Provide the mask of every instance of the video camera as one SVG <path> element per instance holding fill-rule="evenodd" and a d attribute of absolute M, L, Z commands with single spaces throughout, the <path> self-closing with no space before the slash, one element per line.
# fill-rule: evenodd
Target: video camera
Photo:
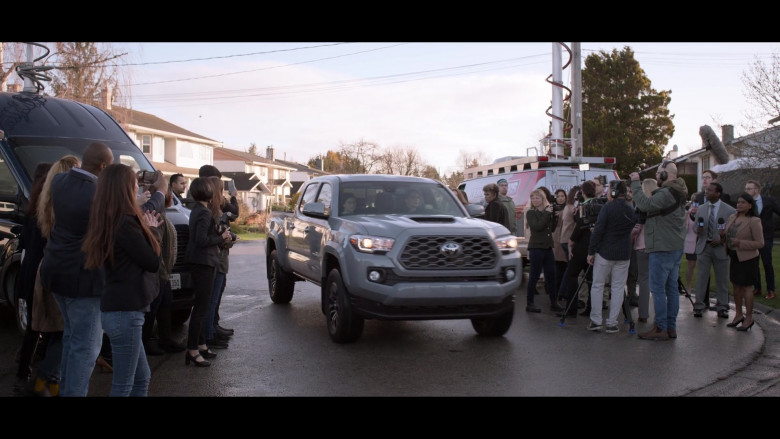
<path fill-rule="evenodd" d="M 590 201 L 580 203 L 577 212 L 577 219 L 581 226 L 582 227 L 592 227 L 595 223 L 601 209 L 608 201 L 606 197 L 599 197 L 588 200 Z"/>
<path fill-rule="evenodd" d="M 222 216 L 221 216 L 217 225 L 218 234 L 223 234 L 230 227 L 229 223 L 233 221 L 237 218 L 233 213 L 229 212 L 223 212 Z M 237 236 L 231 231 L 230 233 L 232 241 L 235 241 Z"/>
<path fill-rule="evenodd" d="M 137 173 L 139 191 L 142 192 L 146 190 L 153 192 L 154 187 L 154 183 L 156 183 L 160 177 L 162 171 L 139 170 Z"/>

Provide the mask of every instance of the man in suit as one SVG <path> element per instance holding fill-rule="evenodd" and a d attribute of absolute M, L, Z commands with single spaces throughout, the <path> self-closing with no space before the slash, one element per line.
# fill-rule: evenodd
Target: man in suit
<path fill-rule="evenodd" d="M 725 223 L 729 216 L 737 211 L 735 209 L 721 200 L 722 186 L 716 182 L 709 184 L 705 190 L 707 202 L 699 206 L 697 213 L 697 242 L 696 246 L 697 262 L 697 279 L 695 291 L 694 317 L 702 317 L 702 311 L 708 308 L 709 304 L 704 302 L 703 298 L 707 295 L 707 286 L 709 281 L 711 268 L 715 269 L 716 289 L 716 309 L 720 318 L 728 318 L 729 301 L 728 291 L 729 258 L 725 246 Z"/>
<path fill-rule="evenodd" d="M 745 191 L 754 198 L 758 211 L 758 215 L 761 220 L 765 245 L 759 251 L 763 265 L 766 278 L 767 294 L 766 299 L 775 299 L 775 293 L 774 272 L 772 262 L 772 249 L 774 237 L 774 214 L 780 215 L 780 206 L 773 197 L 765 196 L 760 195 L 761 186 L 756 180 L 748 180 L 745 185 Z M 754 289 L 754 295 L 761 295 L 761 276 L 759 270 Z"/>
<path fill-rule="evenodd" d="M 50 234 L 40 268 L 40 278 L 43 286 L 51 291 L 60 309 L 64 322 L 62 347 L 60 396 L 87 396 L 91 374 L 101 348 L 103 331 L 101 321 L 100 303 L 105 284 L 105 276 L 102 270 L 85 270 L 83 266 L 85 257 L 81 247 L 88 228 L 91 206 L 95 191 L 98 176 L 103 169 L 113 162 L 113 154 L 106 144 L 96 142 L 89 145 L 84 151 L 81 168 L 73 168 L 69 172 L 57 174 L 52 180 L 51 193 L 55 222 Z"/>
<path fill-rule="evenodd" d="M 696 193 L 694 201 L 700 205 L 706 203 L 705 192 L 710 183 L 714 183 L 718 181 L 717 180 L 718 174 L 714 171 L 708 169 L 702 172 L 702 191 Z M 721 196 L 721 200 L 727 204 L 734 206 L 731 202 L 729 194 L 723 193 Z"/>

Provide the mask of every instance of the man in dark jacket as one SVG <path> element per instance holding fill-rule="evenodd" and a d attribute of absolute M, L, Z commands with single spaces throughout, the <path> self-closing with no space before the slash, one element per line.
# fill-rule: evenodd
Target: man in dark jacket
<path fill-rule="evenodd" d="M 40 277 L 43 286 L 51 291 L 60 308 L 64 323 L 62 347 L 60 396 L 87 396 L 91 374 L 101 348 L 103 331 L 101 321 L 100 303 L 105 283 L 105 274 L 103 270 L 87 270 L 83 268 L 85 256 L 81 249 L 87 230 L 98 174 L 113 161 L 113 153 L 104 143 L 92 143 L 84 151 L 81 168 L 73 168 L 69 172 L 58 174 L 52 179 L 51 194 L 55 223 L 50 234 L 40 268 Z"/>
<path fill-rule="evenodd" d="M 772 260 L 772 250 L 774 238 L 774 214 L 780 215 L 780 206 L 774 198 L 769 196 L 761 196 L 761 186 L 756 180 L 748 180 L 745 185 L 745 191 L 754 198 L 756 207 L 758 210 L 758 215 L 761 220 L 765 245 L 759 251 L 763 265 L 766 278 L 767 294 L 766 299 L 775 299 L 775 287 L 774 272 Z M 754 295 L 761 296 L 761 276 L 759 269 L 754 289 Z"/>
<path fill-rule="evenodd" d="M 606 320 L 606 333 L 618 333 L 618 318 L 624 298 L 624 288 L 626 284 L 632 251 L 631 233 L 636 222 L 636 215 L 634 206 L 626 201 L 627 187 L 624 181 L 618 180 L 613 180 L 607 193 L 608 201 L 600 211 L 589 241 L 587 261 L 593 268 L 593 280 L 590 294 L 592 304 L 602 304 L 605 284 L 609 277 L 611 286 L 609 314 Z M 587 330 L 598 331 L 602 326 L 602 310 L 600 306 L 592 306 Z"/>

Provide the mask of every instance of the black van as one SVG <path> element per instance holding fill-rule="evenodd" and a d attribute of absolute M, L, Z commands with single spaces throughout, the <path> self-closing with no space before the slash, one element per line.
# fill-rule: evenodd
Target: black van
<path fill-rule="evenodd" d="M 128 165 L 135 170 L 154 170 L 153 165 L 128 135 L 109 114 L 99 108 L 74 101 L 45 96 L 38 92 L 0 92 L 0 207 L 0 296 L 0 302 L 15 307 L 16 320 L 21 331 L 28 325 L 26 314 L 26 302 L 18 299 L 16 276 L 20 268 L 21 253 L 18 243 L 31 186 L 31 177 L 37 164 L 43 162 L 53 163 L 68 153 L 81 159 L 85 147 L 95 141 L 105 143 L 113 150 L 114 162 Z M 185 209 L 169 208 L 165 213 L 175 226 L 178 238 L 177 263 L 173 270 L 172 282 L 173 288 L 173 324 L 182 324 L 189 318 L 194 297 L 187 265 L 183 263 L 188 234 L 189 211 Z"/>

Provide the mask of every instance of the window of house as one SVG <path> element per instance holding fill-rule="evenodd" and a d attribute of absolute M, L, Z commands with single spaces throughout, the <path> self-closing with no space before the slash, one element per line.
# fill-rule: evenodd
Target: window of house
<path fill-rule="evenodd" d="M 151 153 L 152 137 L 151 135 L 142 135 L 141 138 L 141 148 L 144 153 Z"/>

